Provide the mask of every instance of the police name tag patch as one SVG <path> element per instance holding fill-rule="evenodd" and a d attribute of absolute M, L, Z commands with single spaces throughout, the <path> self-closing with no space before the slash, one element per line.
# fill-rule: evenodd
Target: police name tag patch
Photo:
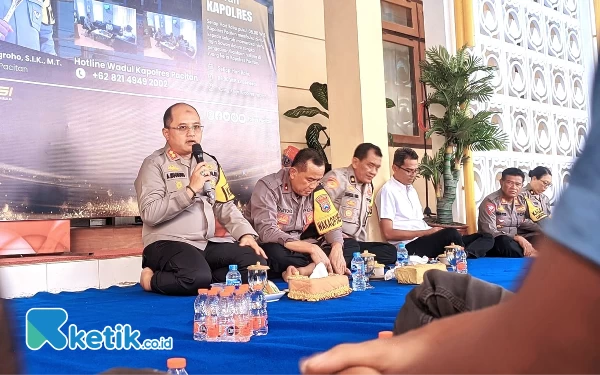
<path fill-rule="evenodd" d="M 172 173 L 167 173 L 166 178 L 168 180 L 174 179 L 185 178 L 187 177 L 185 173 L 179 172 L 170 172 Z"/>

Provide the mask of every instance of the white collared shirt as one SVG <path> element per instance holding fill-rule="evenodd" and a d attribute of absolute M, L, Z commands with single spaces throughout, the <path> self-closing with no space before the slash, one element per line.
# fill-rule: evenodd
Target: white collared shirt
<path fill-rule="evenodd" d="M 392 228 L 399 230 L 426 230 L 431 229 L 424 220 L 423 209 L 416 191 L 412 185 L 404 185 L 393 177 L 385 183 L 377 194 L 376 203 L 380 220 L 385 219 L 392 220 Z M 396 245 L 400 243 L 409 243 L 418 237 L 409 240 L 401 241 L 387 241 L 390 243 Z"/>

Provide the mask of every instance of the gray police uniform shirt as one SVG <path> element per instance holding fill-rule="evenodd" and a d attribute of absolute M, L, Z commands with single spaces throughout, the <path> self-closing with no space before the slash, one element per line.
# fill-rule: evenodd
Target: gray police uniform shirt
<path fill-rule="evenodd" d="M 349 237 L 362 242 L 366 241 L 367 237 L 367 222 L 372 213 L 373 205 L 373 186 L 371 183 L 367 184 L 359 183 L 356 178 L 352 165 L 344 168 L 333 169 L 324 176 L 323 180 L 325 189 L 333 201 L 335 206 L 339 213 L 343 223 L 342 230 L 345 237 Z"/>
<path fill-rule="evenodd" d="M 55 47 L 53 37 L 53 25 L 48 21 L 53 17 L 51 7 L 49 7 L 49 0 L 45 0 L 47 4 L 42 0 L 24 0 L 16 9 L 9 22 L 14 32 L 9 32 L 5 40 L 6 42 L 50 54 L 56 55 Z M 11 0 L 0 0 L 0 19 L 3 19 L 7 13 L 11 5 Z"/>
<path fill-rule="evenodd" d="M 283 246 L 288 242 L 300 240 L 300 236 L 314 220 L 314 197 L 312 193 L 307 197 L 299 196 L 293 192 L 289 176 L 289 168 L 283 168 L 278 172 L 264 177 L 258 181 L 254 189 L 250 202 L 246 207 L 244 214 L 256 230 L 262 243 L 278 243 Z M 335 229 L 323 235 L 329 244 L 338 243 L 343 244 L 343 238 L 341 229 Z M 317 239 L 312 238 L 305 241 L 315 243 Z"/>
<path fill-rule="evenodd" d="M 591 127 L 586 140 L 583 152 L 574 165 L 571 172 L 568 186 L 559 199 L 553 210 L 552 217 L 545 220 L 542 226 L 546 235 L 553 240 L 594 263 L 600 266 L 600 249 L 598 245 L 598 224 L 600 220 L 600 174 L 595 172 L 600 164 L 600 137 L 600 70 L 596 70 L 594 81 L 593 95 L 590 105 L 592 112 L 590 123 Z"/>
<path fill-rule="evenodd" d="M 500 235 L 506 235 L 512 237 L 518 234 L 529 232 L 539 232 L 541 228 L 526 217 L 528 208 L 524 197 L 519 195 L 512 201 L 508 201 L 503 198 L 501 189 L 485 197 L 479 207 L 478 227 L 480 233 L 488 233 L 496 237 Z"/>
<path fill-rule="evenodd" d="M 199 191 L 194 199 L 189 198 L 186 187 L 189 183 L 189 177 L 197 164 L 195 158 L 183 159 L 167 146 L 156 151 L 144 160 L 134 184 L 136 191 L 140 215 L 143 221 L 143 229 L 142 233 L 144 247 L 159 240 L 178 241 L 188 243 L 204 251 L 208 240 L 212 242 L 232 242 L 230 237 L 215 237 L 216 218 L 236 241 L 243 236 L 247 234 L 258 236 L 233 202 L 234 196 L 230 191 L 217 191 L 215 204 L 211 204 L 203 194 Z M 212 177 L 213 186 L 217 185 L 219 180 L 224 178 L 216 160 L 205 154 L 205 161 Z"/>

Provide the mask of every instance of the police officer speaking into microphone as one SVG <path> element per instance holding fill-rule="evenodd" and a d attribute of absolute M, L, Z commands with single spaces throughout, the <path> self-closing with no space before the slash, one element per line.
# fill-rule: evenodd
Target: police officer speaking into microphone
<path fill-rule="evenodd" d="M 53 38 L 53 27 L 55 20 L 50 0 L 0 0 L 0 41 L 3 41 L 45 53 L 56 55 L 55 45 Z"/>
<path fill-rule="evenodd" d="M 169 295 L 196 295 L 199 288 L 207 288 L 211 282 L 224 282 L 230 265 L 237 264 L 243 283 L 247 283 L 247 267 L 257 263 L 266 265 L 266 255 L 256 242 L 257 234 L 233 202 L 234 196 L 231 192 L 222 169 L 216 159 L 205 153 L 199 163 L 192 155 L 193 146 L 201 142 L 203 126 L 197 110 L 188 104 L 178 103 L 166 109 L 163 119 L 164 128 L 162 132 L 167 144 L 146 158 L 135 181 L 135 185 L 140 215 L 143 221 L 143 257 L 140 283 L 144 290 Z M 215 237 L 216 219 L 222 224 L 236 241 Z M 206 182 L 215 187 L 213 196 L 206 193 Z"/>

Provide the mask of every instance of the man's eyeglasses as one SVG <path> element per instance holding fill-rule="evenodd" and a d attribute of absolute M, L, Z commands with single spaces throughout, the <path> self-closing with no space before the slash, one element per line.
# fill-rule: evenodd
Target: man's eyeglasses
<path fill-rule="evenodd" d="M 547 188 L 552 187 L 552 183 L 551 182 L 547 182 L 542 180 L 540 180 L 546 189 Z"/>
<path fill-rule="evenodd" d="M 200 125 L 194 125 L 190 127 L 183 125 L 179 125 L 181 126 L 173 127 L 169 127 L 169 129 L 172 129 L 177 131 L 180 133 L 185 134 L 193 130 L 195 134 L 196 133 L 200 132 L 203 130 L 204 126 Z"/>
<path fill-rule="evenodd" d="M 406 173 L 410 175 L 414 175 L 418 173 L 418 169 L 408 169 L 397 165 L 395 166 L 402 170 L 406 172 Z"/>

